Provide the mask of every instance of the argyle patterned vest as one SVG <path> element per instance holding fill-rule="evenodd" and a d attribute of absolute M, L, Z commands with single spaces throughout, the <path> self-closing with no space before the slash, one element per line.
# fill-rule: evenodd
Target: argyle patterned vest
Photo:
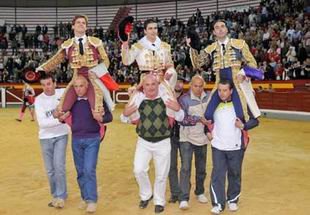
<path fill-rule="evenodd" d="M 170 129 L 168 121 L 168 117 L 166 114 L 166 107 L 162 99 L 158 98 L 159 99 L 151 100 L 144 100 L 139 107 L 138 112 L 139 110 L 140 116 L 140 120 L 136 129 L 137 135 L 150 142 L 157 142 L 170 137 Z"/>

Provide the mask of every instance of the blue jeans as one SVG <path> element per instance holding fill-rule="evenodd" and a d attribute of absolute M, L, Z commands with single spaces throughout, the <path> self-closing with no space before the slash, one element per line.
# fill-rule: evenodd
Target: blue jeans
<path fill-rule="evenodd" d="M 72 148 L 75 166 L 77 171 L 77 180 L 80 188 L 81 194 L 82 199 L 87 202 L 91 202 L 96 203 L 97 201 L 97 188 L 96 169 L 98 154 L 100 143 L 100 136 L 93 138 L 76 138 L 72 137 Z"/>
<path fill-rule="evenodd" d="M 191 181 L 190 183 L 192 162 L 193 154 L 195 154 L 195 166 L 196 172 L 195 178 L 196 180 L 195 195 L 199 195 L 204 194 L 204 183 L 206 175 L 206 169 L 207 149 L 207 145 L 198 146 L 194 145 L 189 142 L 181 142 L 180 145 L 181 164 L 180 181 L 180 186 L 181 192 L 180 201 L 188 201 L 190 197 Z"/>
<path fill-rule="evenodd" d="M 67 199 L 66 172 L 65 166 L 66 158 L 66 149 L 67 145 L 68 135 L 62 135 L 62 136 L 46 139 L 40 139 L 41 148 L 47 174 L 50 186 L 50 190 L 53 197 L 56 198 Z"/>

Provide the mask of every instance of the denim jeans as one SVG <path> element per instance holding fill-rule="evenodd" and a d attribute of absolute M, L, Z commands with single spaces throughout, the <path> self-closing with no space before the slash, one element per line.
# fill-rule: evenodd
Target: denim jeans
<path fill-rule="evenodd" d="M 77 172 L 77 180 L 80 188 L 81 194 L 82 199 L 87 202 L 91 202 L 96 203 L 97 201 L 97 188 L 96 169 L 98 154 L 100 143 L 100 136 L 93 138 L 78 138 L 72 137 L 72 148 L 74 161 Z"/>
<path fill-rule="evenodd" d="M 204 193 L 204 183 L 206 175 L 206 167 L 207 149 L 207 145 L 197 146 L 192 144 L 188 142 L 181 142 L 180 145 L 181 163 L 180 182 L 180 186 L 181 192 L 180 201 L 188 201 L 190 196 L 191 183 L 190 182 L 191 174 L 191 170 L 193 154 L 194 152 L 195 156 L 196 182 L 195 195 L 199 195 Z"/>
<path fill-rule="evenodd" d="M 62 135 L 62 136 L 46 139 L 40 139 L 41 148 L 47 174 L 50 186 L 50 190 L 53 197 L 56 198 L 67 199 L 66 172 L 65 166 L 66 160 L 66 149 L 67 145 L 68 135 Z"/>

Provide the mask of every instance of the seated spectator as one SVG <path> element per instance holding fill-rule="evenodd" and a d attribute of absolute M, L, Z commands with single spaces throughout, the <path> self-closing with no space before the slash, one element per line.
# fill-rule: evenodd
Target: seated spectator
<path fill-rule="evenodd" d="M 271 83 L 268 85 L 268 89 L 266 89 L 266 92 L 275 92 L 275 91 Z"/>

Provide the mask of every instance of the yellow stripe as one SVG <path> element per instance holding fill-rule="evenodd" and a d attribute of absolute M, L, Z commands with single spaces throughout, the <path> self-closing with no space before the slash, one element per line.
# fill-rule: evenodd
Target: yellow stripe
<path fill-rule="evenodd" d="M 273 90 L 274 89 L 294 89 L 294 84 L 292 83 L 272 83 Z M 9 87 L 7 88 L 13 87 L 16 89 L 22 89 L 24 85 L 20 84 L 0 84 L 0 87 Z M 260 86 L 261 86 L 265 89 L 269 87 L 269 83 L 254 83 L 253 86 L 254 89 L 256 89 Z M 214 88 L 215 84 L 213 83 L 207 83 L 204 88 L 208 90 L 212 90 Z M 120 84 L 119 87 L 122 90 L 126 90 L 132 86 L 128 84 Z M 35 89 L 41 89 L 41 85 L 39 84 L 29 84 Z M 58 84 L 57 86 L 61 88 L 64 88 L 68 85 L 66 84 Z M 188 89 L 187 90 L 190 88 L 190 84 L 184 84 L 184 89 Z"/>
<path fill-rule="evenodd" d="M 228 103 L 221 102 L 216 109 L 217 110 L 224 109 L 226 107 L 232 107 L 233 105 L 233 103 L 231 102 L 226 102 Z"/>
<path fill-rule="evenodd" d="M 294 89 L 294 84 L 292 83 L 272 83 L 272 88 L 275 89 Z M 260 85 L 261 86 L 264 88 L 269 88 L 269 83 L 256 83 L 258 84 L 253 84 L 253 88 L 257 89 Z"/>

